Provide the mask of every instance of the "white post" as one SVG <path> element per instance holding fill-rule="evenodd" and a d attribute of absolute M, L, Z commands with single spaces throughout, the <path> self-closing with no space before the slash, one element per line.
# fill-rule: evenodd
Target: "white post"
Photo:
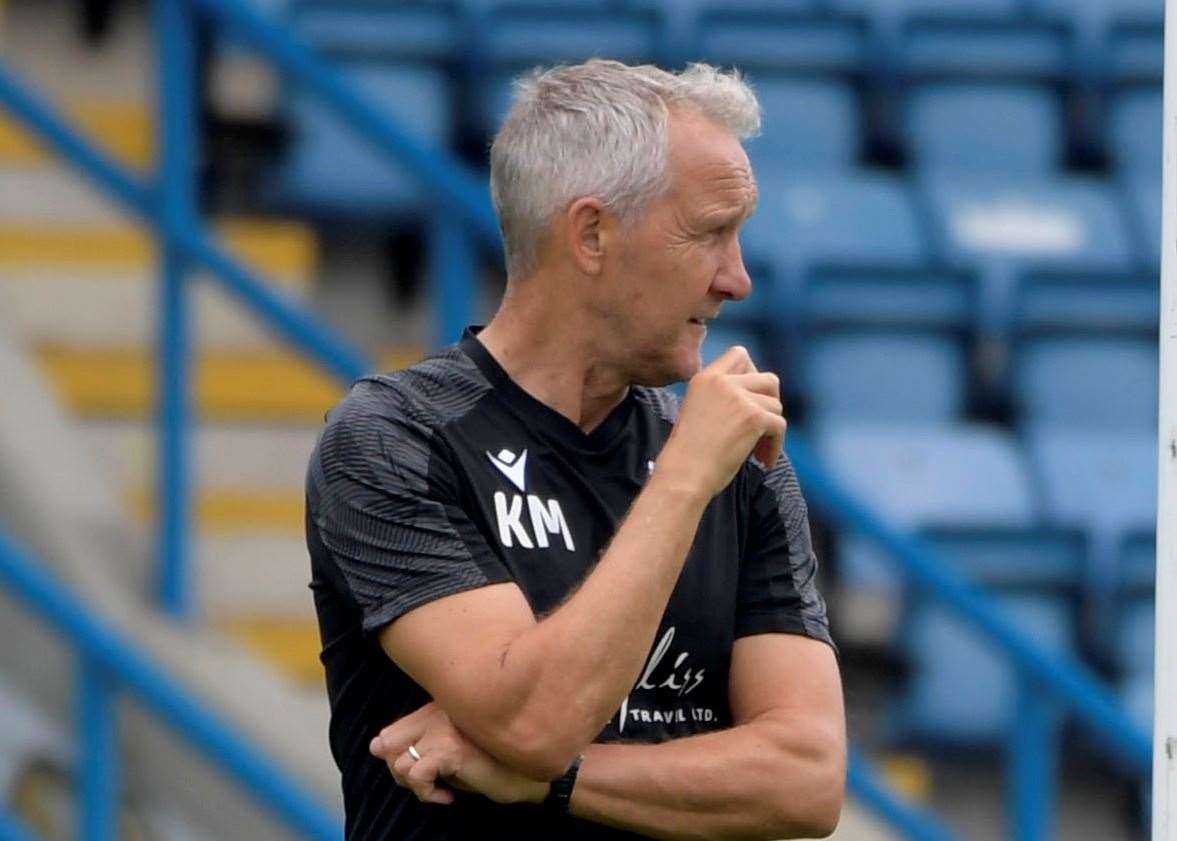
<path fill-rule="evenodd" d="M 1177 163 L 1177 0 L 1166 0 L 1163 132 L 1162 221 L 1160 349 L 1160 378 L 1157 552 L 1155 700 L 1153 784 L 1153 841 L 1177 841 L 1177 247 L 1177 193 L 1174 189 Z"/>

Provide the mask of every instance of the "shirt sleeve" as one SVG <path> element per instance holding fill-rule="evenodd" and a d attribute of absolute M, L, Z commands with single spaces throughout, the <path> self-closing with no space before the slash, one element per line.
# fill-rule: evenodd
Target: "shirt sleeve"
<path fill-rule="evenodd" d="M 455 475 L 434 438 L 434 428 L 407 401 L 388 388 L 361 383 L 331 416 L 312 458 L 308 478 L 309 517 L 361 610 L 364 631 L 372 632 L 429 601 L 462 591 L 512 579 L 459 503 Z"/>
<path fill-rule="evenodd" d="M 752 473 L 750 514 L 744 556 L 741 561 L 736 637 L 775 632 L 801 634 L 834 645 L 830 634 L 825 602 L 816 586 L 817 560 L 813 550 L 806 506 L 792 464 L 783 454 L 774 467 L 767 472 L 752 463 L 747 469 Z"/>

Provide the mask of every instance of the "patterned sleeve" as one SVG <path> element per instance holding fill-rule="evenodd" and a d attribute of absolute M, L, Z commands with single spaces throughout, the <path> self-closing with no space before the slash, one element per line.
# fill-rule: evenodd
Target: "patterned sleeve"
<path fill-rule="evenodd" d="M 817 562 L 812 546 L 807 510 L 793 467 L 787 456 L 783 456 L 767 474 L 759 466 L 751 465 L 751 502 L 745 553 L 740 566 L 739 601 L 736 636 L 775 632 L 802 634 L 834 645 L 830 635 L 825 603 L 816 586 Z"/>
<path fill-rule="evenodd" d="M 511 579 L 458 502 L 454 472 L 436 448 L 431 425 L 404 399 L 382 387 L 361 382 L 330 418 L 311 461 L 308 477 L 308 501 L 310 518 L 361 609 L 365 632 L 375 631 L 418 606 L 447 595 Z"/>

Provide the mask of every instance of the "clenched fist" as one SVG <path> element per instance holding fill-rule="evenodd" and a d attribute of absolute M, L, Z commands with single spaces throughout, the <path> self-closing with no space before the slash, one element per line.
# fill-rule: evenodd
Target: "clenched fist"
<path fill-rule="evenodd" d="M 782 451 L 786 428 L 777 375 L 758 371 L 745 348 L 735 345 L 692 378 L 673 431 L 658 459 L 657 471 L 688 483 L 691 488 L 710 497 L 717 494 L 730 483 L 748 456 L 752 455 L 764 465 L 773 466 Z"/>

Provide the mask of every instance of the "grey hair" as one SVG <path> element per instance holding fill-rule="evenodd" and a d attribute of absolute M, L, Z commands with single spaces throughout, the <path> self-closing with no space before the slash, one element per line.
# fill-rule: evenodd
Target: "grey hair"
<path fill-rule="evenodd" d="M 491 147 L 491 192 L 503 236 L 510 278 L 526 276 L 535 269 L 540 245 L 555 215 L 579 198 L 592 195 L 627 222 L 633 222 L 650 202 L 668 189 L 669 114 L 672 108 L 690 108 L 724 127 L 742 140 L 759 134 L 761 117 L 758 99 L 738 71 L 726 72 L 698 62 L 675 74 L 651 65 L 629 66 L 616 61 L 595 59 L 582 64 L 536 70 L 515 81 L 515 99 Z"/>

